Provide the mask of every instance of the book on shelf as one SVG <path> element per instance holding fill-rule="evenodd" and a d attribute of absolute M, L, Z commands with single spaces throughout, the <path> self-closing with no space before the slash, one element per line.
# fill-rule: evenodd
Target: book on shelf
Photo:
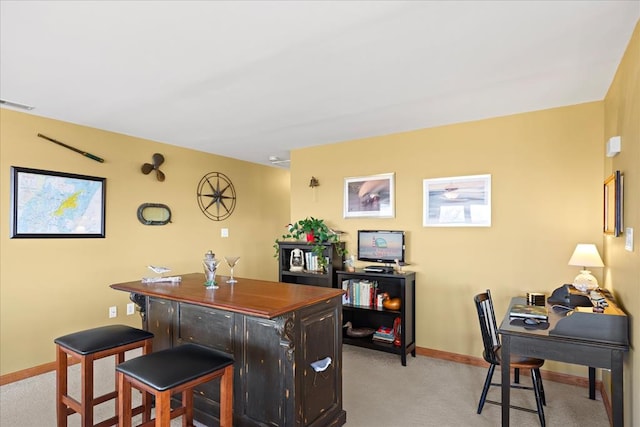
<path fill-rule="evenodd" d="M 516 304 L 511 307 L 509 314 L 511 318 L 532 318 L 544 320 L 548 320 L 548 312 L 546 307 L 540 306 L 528 305 L 520 304 Z"/>
<path fill-rule="evenodd" d="M 393 334 L 393 329 L 390 327 L 381 326 L 377 329 L 376 333 L 383 334 L 381 335 L 386 335 Z"/>
<path fill-rule="evenodd" d="M 385 343 L 393 343 L 395 337 L 386 337 L 376 336 L 374 333 L 374 336 L 372 338 L 373 341 Z"/>
<path fill-rule="evenodd" d="M 373 338 L 372 336 L 373 341 L 388 343 L 392 343 L 395 339 L 395 335 L 393 329 L 393 328 L 381 326 L 374 332 Z"/>
<path fill-rule="evenodd" d="M 314 272 L 318 272 L 322 271 L 322 267 L 321 269 L 318 259 L 318 256 L 314 254 L 311 252 L 305 252 L 304 257 L 305 255 L 305 260 L 307 268 L 307 271 Z"/>
<path fill-rule="evenodd" d="M 376 281 L 347 279 L 342 281 L 342 289 L 346 292 L 343 295 L 343 304 L 347 304 L 362 307 L 373 308 L 375 304 L 376 298 L 378 291 L 378 285 Z"/>

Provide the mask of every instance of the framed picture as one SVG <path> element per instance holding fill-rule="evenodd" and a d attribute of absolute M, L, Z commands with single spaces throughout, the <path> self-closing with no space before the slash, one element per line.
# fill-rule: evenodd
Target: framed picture
<path fill-rule="evenodd" d="M 105 213 L 106 179 L 88 176 L 19 167 L 11 167 L 11 238 L 105 238 Z"/>
<path fill-rule="evenodd" d="M 394 173 L 385 173 L 376 175 L 345 178 L 344 199 L 344 218 L 372 217 L 385 218 L 393 218 L 395 214 L 394 187 Z"/>
<path fill-rule="evenodd" d="M 604 197 L 603 204 L 604 208 L 603 229 L 604 234 L 612 235 L 616 237 L 620 236 L 623 226 L 622 216 L 623 204 L 623 177 L 620 171 L 617 171 L 606 179 L 605 178 L 603 193 Z"/>
<path fill-rule="evenodd" d="M 486 175 L 477 175 L 428 179 L 423 180 L 423 227 L 429 227 L 491 227 L 491 175 Z"/>

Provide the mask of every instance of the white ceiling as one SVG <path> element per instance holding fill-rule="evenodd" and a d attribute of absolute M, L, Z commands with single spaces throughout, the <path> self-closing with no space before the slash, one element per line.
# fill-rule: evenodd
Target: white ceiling
<path fill-rule="evenodd" d="M 604 99 L 640 14 L 640 1 L 254 1 L 0 1 L 0 98 L 36 107 L 29 113 L 267 165 L 271 155 L 286 159 L 292 149 Z M 64 141 L 76 146 L 80 141 Z"/>

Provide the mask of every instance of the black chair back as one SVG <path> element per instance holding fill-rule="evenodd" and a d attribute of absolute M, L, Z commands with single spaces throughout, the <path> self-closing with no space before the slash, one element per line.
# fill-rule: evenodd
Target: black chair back
<path fill-rule="evenodd" d="M 476 295 L 474 299 L 476 305 L 481 332 L 484 346 L 483 357 L 487 362 L 498 366 L 500 362 L 497 352 L 501 345 L 492 301 L 490 293 L 488 289 L 487 292 Z"/>

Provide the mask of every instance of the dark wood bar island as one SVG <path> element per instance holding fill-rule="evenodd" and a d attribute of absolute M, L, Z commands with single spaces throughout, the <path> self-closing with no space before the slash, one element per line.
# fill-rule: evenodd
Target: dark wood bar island
<path fill-rule="evenodd" d="M 204 288 L 204 274 L 194 273 L 183 275 L 181 283 L 143 283 L 139 281 L 115 284 L 110 288 L 131 293 L 143 312 L 143 327 L 155 334 L 154 351 L 186 343 L 196 343 L 230 353 L 234 356 L 234 426 L 340 426 L 346 423 L 346 414 L 342 406 L 342 317 L 341 290 L 328 288 L 238 278 L 238 284 L 225 284 L 226 277 L 217 277 L 219 289 Z M 195 390 L 194 394 L 195 418 L 208 426 L 217 426 L 219 413 L 219 379 Z M 316 370 L 311 364 L 319 361 L 326 362 L 316 364 Z"/>

